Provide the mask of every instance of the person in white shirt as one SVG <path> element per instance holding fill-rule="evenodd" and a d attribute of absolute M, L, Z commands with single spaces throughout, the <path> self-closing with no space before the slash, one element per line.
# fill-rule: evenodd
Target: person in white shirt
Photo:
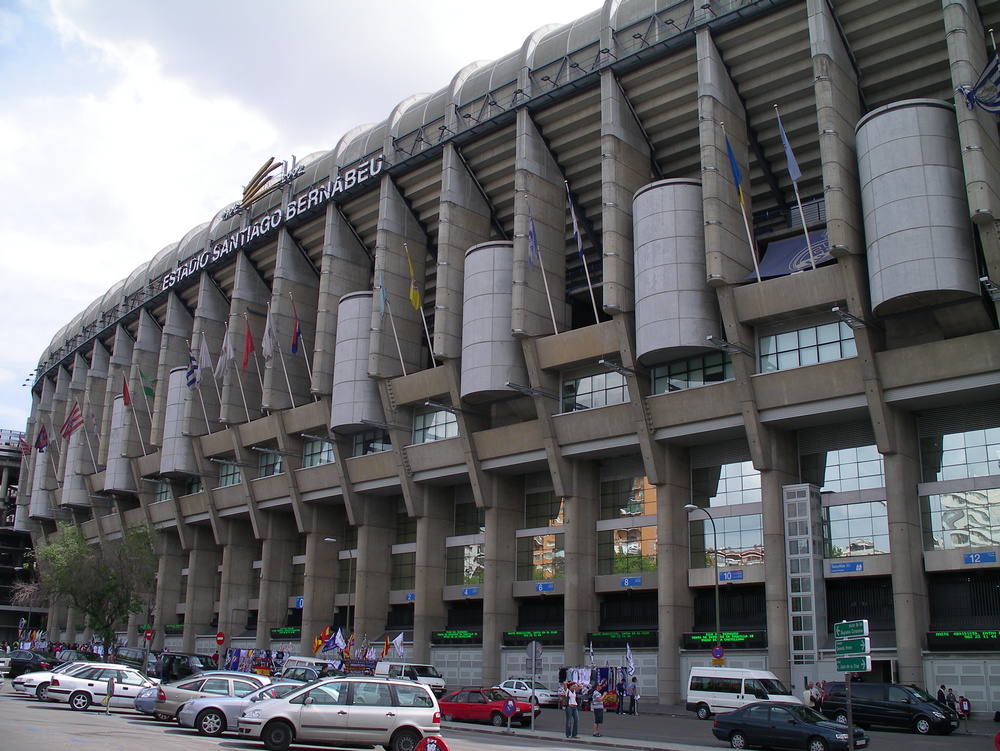
<path fill-rule="evenodd" d="M 572 682 L 568 682 L 566 688 L 566 703 L 565 707 L 566 717 L 566 738 L 578 738 L 579 712 L 579 688 L 578 684 Z"/>

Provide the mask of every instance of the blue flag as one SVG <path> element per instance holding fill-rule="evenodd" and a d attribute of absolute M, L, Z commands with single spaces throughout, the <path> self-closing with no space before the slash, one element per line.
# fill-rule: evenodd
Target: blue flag
<path fill-rule="evenodd" d="M 776 114 L 780 136 L 787 161 L 789 175 L 794 184 L 801 178 L 801 171 L 798 165 L 782 124 L 781 118 L 776 109 Z"/>
<path fill-rule="evenodd" d="M 199 363 L 192 350 L 189 347 L 189 367 L 186 374 L 186 382 L 188 387 L 192 388 L 196 386 L 200 380 L 199 375 Z"/>
<path fill-rule="evenodd" d="M 741 186 L 742 180 L 742 175 L 734 153 L 727 135 L 725 135 L 726 146 L 732 172 L 734 182 L 738 190 L 740 204 L 744 205 L 743 195 Z"/>
<path fill-rule="evenodd" d="M 961 86 L 956 89 L 956 93 L 963 95 L 968 108 L 973 109 L 978 106 L 988 112 L 995 113 L 1000 113 L 1000 58 L 995 50 L 974 86 Z"/>

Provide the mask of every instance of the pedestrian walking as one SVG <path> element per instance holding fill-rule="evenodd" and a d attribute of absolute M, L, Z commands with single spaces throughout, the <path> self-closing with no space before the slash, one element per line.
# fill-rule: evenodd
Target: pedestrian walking
<path fill-rule="evenodd" d="M 104 701 L 106 708 L 106 714 L 110 714 L 110 710 L 116 688 L 116 683 L 113 674 L 108 677 L 106 685 L 106 694 Z"/>
<path fill-rule="evenodd" d="M 941 684 L 937 692 L 937 701 L 943 704 L 947 704 L 946 693 L 946 688 L 944 684 Z"/>
<path fill-rule="evenodd" d="M 616 714 L 625 714 L 625 700 L 627 688 L 624 676 L 622 676 L 616 685 L 616 691 L 617 701 Z"/>
<path fill-rule="evenodd" d="M 565 709 L 566 717 L 566 739 L 578 738 L 579 714 L 579 699 L 578 692 L 579 688 L 577 684 L 571 682 L 567 684 L 566 695 L 566 705 Z"/>
<path fill-rule="evenodd" d="M 591 695 L 592 709 L 594 717 L 594 737 L 602 737 L 600 730 L 604 720 L 604 691 L 600 682 L 594 686 Z"/>

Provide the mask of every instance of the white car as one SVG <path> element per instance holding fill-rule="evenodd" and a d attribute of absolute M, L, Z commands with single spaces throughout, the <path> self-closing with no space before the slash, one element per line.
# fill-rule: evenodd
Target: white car
<path fill-rule="evenodd" d="M 48 700 L 47 691 L 54 675 L 73 675 L 87 668 L 97 666 L 92 662 L 67 662 L 59 665 L 51 670 L 25 673 L 12 680 L 12 687 L 16 692 L 27 695 L 33 695 L 40 701 Z"/>
<path fill-rule="evenodd" d="M 549 689 L 540 682 L 527 679 L 508 679 L 494 687 L 505 690 L 517 699 L 529 701 L 534 694 L 536 704 L 540 706 L 559 707 L 559 696 L 557 692 Z"/>
<path fill-rule="evenodd" d="M 109 702 L 110 707 L 121 707 L 134 708 L 135 700 L 140 690 L 156 685 L 136 670 L 122 666 L 95 665 L 74 675 L 58 674 L 53 676 L 48 691 L 48 698 L 60 702 L 68 702 L 73 710 L 85 710 L 95 703 L 102 704 L 108 694 L 109 679 L 114 679 L 114 690 Z"/>
<path fill-rule="evenodd" d="M 329 679 L 304 685 L 284 696 L 257 703 L 246 709 L 238 720 L 240 738 L 260 740 L 269 751 L 283 751 L 292 743 L 334 746 L 383 746 L 386 751 L 414 751 L 423 737 L 440 735 L 441 715 L 437 701 L 429 687 L 419 683 L 373 677 L 347 677 Z"/>

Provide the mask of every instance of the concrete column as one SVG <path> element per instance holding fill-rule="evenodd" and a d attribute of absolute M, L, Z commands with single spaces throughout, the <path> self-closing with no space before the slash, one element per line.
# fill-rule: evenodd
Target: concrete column
<path fill-rule="evenodd" d="M 191 531 L 187 567 L 188 571 L 185 598 L 185 617 L 182 644 L 182 651 L 195 653 L 196 637 L 200 634 L 210 633 L 216 603 L 219 597 L 217 588 L 218 568 L 221 563 L 222 555 L 209 530 L 204 527 L 193 527 Z"/>
<path fill-rule="evenodd" d="M 917 486 L 921 479 L 918 439 L 916 421 L 912 413 L 895 410 L 893 443 L 896 452 L 884 455 L 887 508 L 894 606 L 899 682 L 904 683 L 921 683 L 924 678 L 922 653 L 929 622 L 929 608 L 923 562 L 923 544 Z"/>
<path fill-rule="evenodd" d="M 44 626 L 48 633 L 50 641 L 65 641 L 64 634 L 66 633 L 66 629 L 69 610 L 65 604 L 58 601 L 54 601 L 49 604 L 48 615 Z M 31 629 L 31 623 L 38 622 L 34 618 L 30 620 L 28 628 Z"/>
<path fill-rule="evenodd" d="M 158 323 L 144 307 L 139 314 L 139 321 L 130 371 L 129 387 L 132 404 L 129 417 L 124 424 L 124 445 L 128 447 L 123 453 L 129 457 L 143 456 L 143 443 L 148 451 L 151 446 L 158 446 L 162 432 L 162 412 L 155 412 L 157 394 L 164 394 L 167 386 L 166 380 L 153 384 L 143 378 L 157 379 L 160 346 L 162 331 Z M 153 390 L 153 397 L 146 393 L 147 389 Z"/>
<path fill-rule="evenodd" d="M 452 533 L 454 509 L 454 493 L 452 488 L 434 487 L 426 488 L 424 515 L 417 519 L 417 537 L 415 583 L 415 600 L 413 646 L 413 657 L 415 661 L 430 662 L 430 638 L 432 632 L 445 629 L 447 624 L 447 605 L 442 599 L 442 591 L 445 584 L 446 570 L 445 539 Z"/>
<path fill-rule="evenodd" d="M 765 444 L 770 453 L 766 458 L 769 466 L 761 468 L 761 493 L 764 557 L 769 669 L 787 684 L 791 686 L 790 646 L 783 494 L 783 486 L 798 482 L 797 469 L 797 445 L 794 433 L 769 430 L 769 439 Z"/>
<path fill-rule="evenodd" d="M 294 519 L 289 513 L 266 512 L 267 535 L 262 543 L 257 632 L 255 648 L 270 649 L 270 629 L 285 626 L 292 580 L 292 559 L 298 547 L 299 536 Z"/>
<path fill-rule="evenodd" d="M 182 583 L 182 570 L 188 562 L 188 556 L 181 547 L 176 537 L 167 531 L 160 536 L 160 546 L 156 590 L 154 602 L 153 619 L 155 634 L 151 646 L 154 651 L 164 649 L 165 625 L 178 623 L 177 608 L 186 596 Z"/>
<path fill-rule="evenodd" d="M 312 654 L 313 641 L 334 619 L 334 597 L 336 590 L 337 554 L 342 544 L 329 542 L 325 539 L 337 537 L 335 529 L 344 530 L 344 510 L 312 505 L 307 507 L 306 557 L 303 590 L 302 636 L 299 650 L 303 654 Z"/>
<path fill-rule="evenodd" d="M 130 377 L 131 364 L 134 346 L 133 339 L 123 326 L 117 325 L 109 361 L 109 369 L 104 402 L 105 406 L 100 429 L 100 448 L 97 462 L 102 465 L 107 464 L 110 447 L 113 405 L 115 398 L 123 394 L 123 382 Z"/>
<path fill-rule="evenodd" d="M 144 613 L 134 613 L 129 615 L 126 626 L 126 646 L 131 647 L 137 647 L 140 643 L 140 636 L 138 630 L 140 626 L 145 625 L 147 620 Z"/>
<path fill-rule="evenodd" d="M 493 685 L 507 677 L 501 675 L 501 657 L 499 647 L 504 632 L 515 630 L 517 625 L 517 602 L 513 596 L 513 586 L 516 575 L 516 530 L 523 524 L 524 493 L 523 478 L 503 475 L 493 475 L 489 478 L 493 483 L 492 495 L 495 505 L 485 510 L 485 540 L 483 598 L 483 645 L 496 645 L 496 649 L 484 649 L 482 657 L 482 685 Z"/>
<path fill-rule="evenodd" d="M 105 411 L 105 402 L 108 386 L 108 375 L 110 355 L 107 350 L 99 340 L 95 340 L 91 356 L 91 361 L 87 376 L 84 399 L 81 405 L 85 420 L 83 430 L 88 431 L 84 440 L 88 448 L 83 454 L 84 458 L 83 466 L 86 474 L 97 471 L 95 460 L 99 463 L 100 440 L 98 433 Z"/>
<path fill-rule="evenodd" d="M 665 444 L 661 449 L 664 457 L 664 484 L 656 486 L 659 650 L 658 667 L 659 704 L 676 705 L 684 699 L 679 650 L 682 634 L 693 629 L 693 595 L 688 583 L 687 573 L 690 566 L 690 553 L 688 513 L 683 507 L 691 501 L 689 449 Z"/>
<path fill-rule="evenodd" d="M 360 647 L 363 637 L 384 633 L 389 603 L 389 591 L 391 584 L 391 547 L 396 538 L 396 529 L 398 497 L 384 498 L 367 497 L 364 507 L 364 518 L 358 529 L 358 546 L 354 569 L 354 582 L 355 594 L 351 611 L 353 615 L 356 648 Z M 341 566 L 350 562 L 342 560 Z"/>
<path fill-rule="evenodd" d="M 151 442 L 162 447 L 162 439 L 168 394 L 169 373 L 173 368 L 190 366 L 189 347 L 192 340 L 193 318 L 186 306 L 174 291 L 168 294 L 166 315 L 161 337 L 156 375 L 146 374 L 158 379 L 153 406 L 154 421 L 151 430 Z M 193 392 L 188 389 L 189 396 L 193 396 Z"/>
<path fill-rule="evenodd" d="M 587 461 L 567 462 L 574 478 L 567 485 L 573 489 L 573 495 L 565 498 L 564 539 L 565 543 L 564 660 L 567 665 L 584 665 L 587 646 L 587 633 L 596 631 L 599 624 L 599 601 L 593 587 L 597 570 L 597 538 L 596 527 L 600 503 L 599 463 Z"/>
<path fill-rule="evenodd" d="M 202 274 L 200 278 L 196 311 L 192 325 L 193 329 L 192 344 L 196 353 L 200 353 L 202 338 L 206 340 L 213 371 L 202 373 L 202 383 L 195 398 L 188 399 L 185 404 L 184 421 L 185 431 L 192 436 L 200 436 L 217 429 L 220 417 L 222 387 L 226 381 L 236 377 L 233 364 L 226 368 L 222 379 L 214 378 L 214 369 L 218 364 L 230 308 L 229 302 L 213 280 L 210 274 Z M 244 417 L 238 391 L 229 395 L 238 402 L 229 408 Z M 206 412 L 213 425 L 207 427 L 203 416 Z M 231 339 L 235 352 L 236 343 Z M 202 364 L 201 368 L 207 368 L 207 364 Z"/>
<path fill-rule="evenodd" d="M 239 254 L 236 263 L 235 279 L 228 316 L 229 338 L 236 355 L 235 362 L 229 366 L 222 390 L 221 422 L 242 423 L 261 417 L 262 392 L 257 372 L 257 364 L 263 371 L 264 364 L 260 354 L 261 338 L 265 322 L 264 315 L 245 316 L 246 308 L 252 308 L 257 311 L 264 311 L 270 298 L 270 290 L 261 278 L 256 269 L 244 254 Z M 256 363 L 252 354 L 245 374 L 241 378 L 239 374 L 242 363 L 243 350 L 248 324 L 253 338 L 257 358 Z"/>
<path fill-rule="evenodd" d="M 261 574 L 252 566 L 260 556 L 260 544 L 254 537 L 251 526 L 246 520 L 220 520 L 219 525 L 225 529 L 225 542 L 222 553 L 222 573 L 218 600 L 220 609 L 218 616 L 219 629 L 227 636 L 226 648 L 233 637 L 244 632 L 251 600 L 259 598 L 260 580 Z M 221 655 L 225 649 L 219 649 Z"/>

